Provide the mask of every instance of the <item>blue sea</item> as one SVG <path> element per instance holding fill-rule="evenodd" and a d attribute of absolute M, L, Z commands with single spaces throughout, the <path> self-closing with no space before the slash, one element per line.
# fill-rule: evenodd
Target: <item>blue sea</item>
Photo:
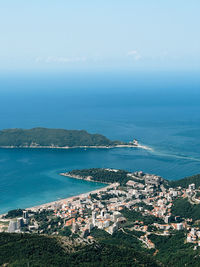
<path fill-rule="evenodd" d="M 195 174 L 200 173 L 200 75 L 196 73 L 167 73 L 162 72 L 140 73 L 123 72 L 52 73 L 16 73 L 0 75 L 0 129 L 11 128 L 21 128 L 44 127 L 72 129 L 84 129 L 92 133 L 100 133 L 113 140 L 131 141 L 134 137 L 141 143 L 152 148 L 152 151 L 135 148 L 91 149 L 54 150 L 48 149 L 0 149 L 0 214 L 15 208 L 24 208 L 64 198 L 97 189 L 103 186 L 102 184 L 83 181 L 60 176 L 60 172 L 84 168 L 101 167 L 118 168 L 133 171 L 141 170 L 145 172 L 158 174 L 168 179 L 178 179 Z"/>

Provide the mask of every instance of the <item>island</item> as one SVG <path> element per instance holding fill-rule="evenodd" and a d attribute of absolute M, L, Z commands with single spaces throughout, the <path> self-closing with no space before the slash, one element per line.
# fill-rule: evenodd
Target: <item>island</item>
<path fill-rule="evenodd" d="M 76 196 L 31 208 L 12 210 L 0 218 L 0 265 L 5 266 L 106 266 L 144 266 L 148 267 L 159 266 L 172 266 L 176 267 L 183 266 L 200 266 L 200 174 L 174 181 L 169 181 L 158 175 L 145 173 L 141 171 L 132 172 L 109 168 L 93 168 L 91 169 L 71 170 L 60 174 L 71 178 L 106 183 L 104 188 Z"/>
<path fill-rule="evenodd" d="M 149 149 L 148 148 L 139 144 L 137 140 L 134 140 L 130 142 L 112 141 L 107 138 L 103 135 L 99 134 L 91 134 L 84 130 L 74 130 L 56 129 L 42 128 L 24 129 L 20 129 L 6 129 L 0 131 L 0 148 L 60 148 L 64 149 L 73 148 L 104 148 L 127 147 L 137 147 L 145 149 Z"/>

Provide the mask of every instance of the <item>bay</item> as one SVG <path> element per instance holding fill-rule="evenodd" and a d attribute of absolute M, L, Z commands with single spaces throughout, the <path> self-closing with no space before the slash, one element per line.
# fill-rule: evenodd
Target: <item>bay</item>
<path fill-rule="evenodd" d="M 133 171 L 141 170 L 145 172 L 158 174 L 168 179 L 177 179 L 200 173 L 200 143 L 199 139 L 200 127 L 200 80 L 198 74 L 175 73 L 148 73 L 144 74 L 118 73 L 55 74 L 49 75 L 40 73 L 28 75 L 22 74 L 8 74 L 0 77 L 1 88 L 0 93 L 0 128 L 21 128 L 44 127 L 72 129 L 85 129 L 92 133 L 101 133 L 113 140 L 131 141 L 134 137 L 141 143 L 151 147 L 152 151 L 133 148 L 52 150 L 54 149 L 0 149 L 0 214 L 14 208 L 23 208 L 44 203 L 90 191 L 103 186 L 102 184 L 82 181 L 60 176 L 60 172 L 75 169 L 98 167 L 118 168 Z"/>

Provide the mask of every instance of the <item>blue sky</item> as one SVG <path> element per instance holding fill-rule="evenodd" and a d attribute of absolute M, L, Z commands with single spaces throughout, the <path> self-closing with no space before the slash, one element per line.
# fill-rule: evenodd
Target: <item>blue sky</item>
<path fill-rule="evenodd" d="M 0 2 L 0 70 L 49 70 L 70 69 L 74 70 L 87 69 L 135 69 L 142 70 L 163 69 L 196 71 L 200 69 L 200 0 L 169 0 L 165 1 L 159 0 L 89 0 L 75 0 L 71 1 L 63 0 L 7 0 Z"/>

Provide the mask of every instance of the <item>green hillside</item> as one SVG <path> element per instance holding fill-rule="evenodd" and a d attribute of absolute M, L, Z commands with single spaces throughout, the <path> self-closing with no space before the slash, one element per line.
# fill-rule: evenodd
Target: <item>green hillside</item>
<path fill-rule="evenodd" d="M 41 266 L 52 267 L 61 266 L 66 267 L 70 266 L 74 267 L 81 266 L 88 267 L 103 266 L 134 266 L 153 267 L 160 266 L 151 255 L 150 255 L 138 245 L 134 244 L 135 239 L 131 237 L 124 243 L 118 244 L 119 240 L 123 240 L 124 236 L 120 239 L 117 237 L 109 242 L 106 243 L 104 239 L 99 244 L 78 245 L 65 238 L 61 239 L 62 238 L 28 234 L 16 234 L 0 233 L 0 266 L 17 267 L 37 267 Z M 130 247 L 126 247 L 127 242 L 134 242 Z"/>
<path fill-rule="evenodd" d="M 193 184 L 194 183 L 197 189 L 200 185 L 200 174 L 196 174 L 198 175 L 195 175 L 188 177 L 178 180 L 168 181 L 170 186 L 172 187 L 176 187 L 180 186 L 184 188 L 188 188 L 189 184 Z"/>
<path fill-rule="evenodd" d="M 112 141 L 102 135 L 98 134 L 91 134 L 84 130 L 70 130 L 58 129 L 36 128 L 31 129 L 8 129 L 0 131 L 0 146 L 13 146 L 17 147 L 30 146 L 51 146 L 62 147 L 67 146 L 71 147 L 76 146 L 114 146 L 123 143 L 119 141 Z"/>
<path fill-rule="evenodd" d="M 127 174 L 128 172 L 123 170 L 119 170 L 116 172 L 101 168 L 90 168 L 92 169 L 89 169 L 73 170 L 68 173 L 73 176 L 79 176 L 83 178 L 90 176 L 92 180 L 98 182 L 111 183 L 118 182 L 122 184 L 124 184 L 129 180 L 127 176 Z"/>

